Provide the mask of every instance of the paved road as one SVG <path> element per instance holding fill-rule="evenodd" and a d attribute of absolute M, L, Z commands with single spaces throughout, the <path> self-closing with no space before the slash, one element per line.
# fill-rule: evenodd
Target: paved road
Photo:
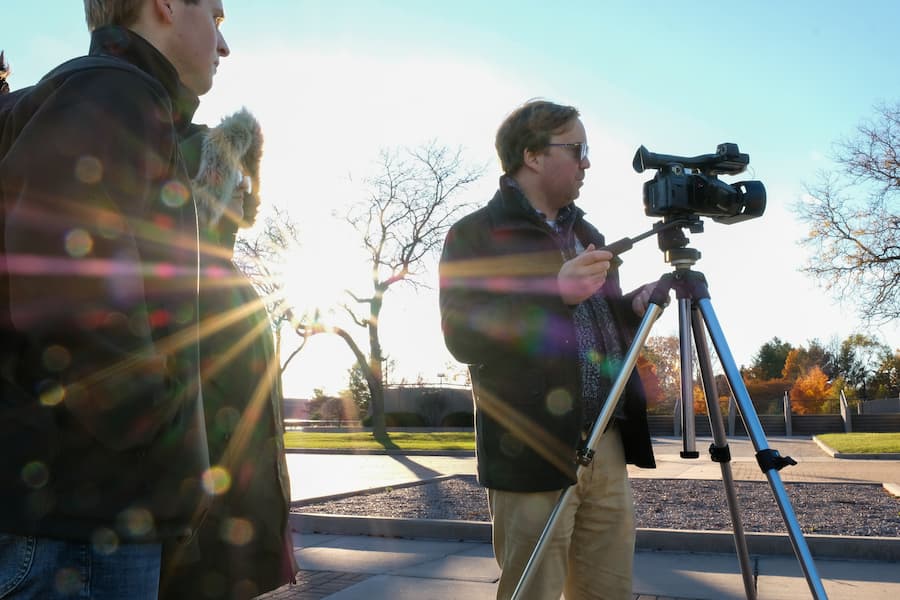
<path fill-rule="evenodd" d="M 312 454 L 291 452 L 287 458 L 292 484 L 292 500 L 297 501 L 384 486 L 398 485 L 445 475 L 474 474 L 476 467 L 474 455 L 459 456 Z M 839 483 L 868 482 L 900 484 L 900 460 L 850 460 L 836 459 L 828 455 L 809 438 L 769 438 L 769 447 L 797 460 L 797 465 L 784 468 L 780 473 L 783 482 L 834 482 Z M 683 446 L 681 438 L 654 438 L 653 443 L 658 465 L 656 469 L 628 468 L 631 478 L 664 478 L 721 479 L 720 465 L 711 461 L 708 455 L 711 438 L 697 438 L 696 448 L 701 454 L 700 459 L 683 459 L 678 455 Z M 735 480 L 765 481 L 766 477 L 757 465 L 753 446 L 745 437 L 728 440 L 732 455 L 731 467 Z"/>

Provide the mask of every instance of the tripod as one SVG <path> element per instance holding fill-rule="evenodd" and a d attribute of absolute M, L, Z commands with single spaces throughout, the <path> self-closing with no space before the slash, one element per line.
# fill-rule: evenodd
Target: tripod
<path fill-rule="evenodd" d="M 767 478 L 814 600 L 827 600 L 827 596 L 779 474 L 780 468 L 797 463 L 769 448 L 760 422 L 712 307 L 704 275 L 691 269 L 700 257 L 699 251 L 686 247 L 688 241 L 680 227 L 689 227 L 692 232 L 703 231 L 699 218 L 683 218 L 655 225 L 653 230 L 633 239 L 626 238 L 606 247 L 617 254 L 630 248 L 635 241 L 656 233 L 666 261 L 674 266 L 674 271 L 661 276 L 651 296 L 650 303 L 607 398 L 584 446 L 577 456 L 577 475 L 592 462 L 596 446 L 609 422 L 653 325 L 668 303 L 670 290 L 675 290 L 678 304 L 682 410 L 683 458 L 697 458 L 694 435 L 691 334 L 695 345 L 714 443 L 710 447 L 711 460 L 720 464 L 727 502 L 733 526 L 736 551 L 748 600 L 756 600 L 757 595 L 730 464 L 731 459 L 716 391 L 710 354 L 703 329 L 704 322 L 719 357 L 748 434 L 756 451 L 757 463 Z M 573 487 L 563 491 L 554 508 L 512 595 L 513 600 L 517 599 L 529 584 Z"/>

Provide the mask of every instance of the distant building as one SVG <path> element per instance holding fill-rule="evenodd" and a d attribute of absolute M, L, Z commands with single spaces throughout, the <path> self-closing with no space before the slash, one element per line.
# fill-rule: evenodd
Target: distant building
<path fill-rule="evenodd" d="M 284 398 L 283 409 L 283 419 L 301 419 L 305 420 L 309 419 L 310 409 L 310 399 L 290 398 Z"/>
<path fill-rule="evenodd" d="M 420 415 L 428 426 L 441 426 L 449 415 L 462 414 L 470 415 L 474 413 L 473 402 L 471 389 L 467 387 L 419 385 L 388 386 L 384 391 L 385 413 L 414 413 Z"/>

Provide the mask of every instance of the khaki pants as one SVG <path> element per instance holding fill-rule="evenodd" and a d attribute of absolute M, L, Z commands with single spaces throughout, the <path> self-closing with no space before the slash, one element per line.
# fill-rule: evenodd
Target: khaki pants
<path fill-rule="evenodd" d="M 529 600 L 558 600 L 563 592 L 567 600 L 630 600 L 632 596 L 632 573 L 635 536 L 633 502 L 619 431 L 612 427 L 600 437 L 593 462 L 587 467 L 582 467 L 579 479 L 557 521 L 552 539 L 547 541 L 543 557 L 521 598 Z M 488 496 L 493 524 L 493 549 L 501 571 L 497 600 L 505 600 L 511 597 L 546 523 L 562 492 L 521 493 L 489 489 Z"/>

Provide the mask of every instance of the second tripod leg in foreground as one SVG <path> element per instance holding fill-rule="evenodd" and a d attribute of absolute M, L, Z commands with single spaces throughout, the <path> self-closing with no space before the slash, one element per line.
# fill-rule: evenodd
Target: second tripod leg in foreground
<path fill-rule="evenodd" d="M 711 431 L 714 441 L 710 448 L 711 459 L 720 464 L 725 493 L 733 528 L 735 547 L 739 562 L 747 600 L 757 599 L 757 591 L 740 513 L 740 509 L 730 462 L 731 458 L 720 408 L 718 402 L 718 395 L 712 368 L 712 363 L 706 338 L 702 325 L 702 318 L 697 305 L 692 303 L 691 310 L 691 326 L 701 374 L 701 378 L 705 394 Z"/>
<path fill-rule="evenodd" d="M 757 461 L 767 478 L 787 529 L 793 547 L 813 596 L 814 600 L 825 600 L 827 596 L 821 580 L 778 471 L 789 462 L 776 451 L 769 449 L 762 426 L 724 336 L 709 299 L 704 298 L 697 301 L 700 310 L 736 400 L 749 436 L 757 452 Z"/>

